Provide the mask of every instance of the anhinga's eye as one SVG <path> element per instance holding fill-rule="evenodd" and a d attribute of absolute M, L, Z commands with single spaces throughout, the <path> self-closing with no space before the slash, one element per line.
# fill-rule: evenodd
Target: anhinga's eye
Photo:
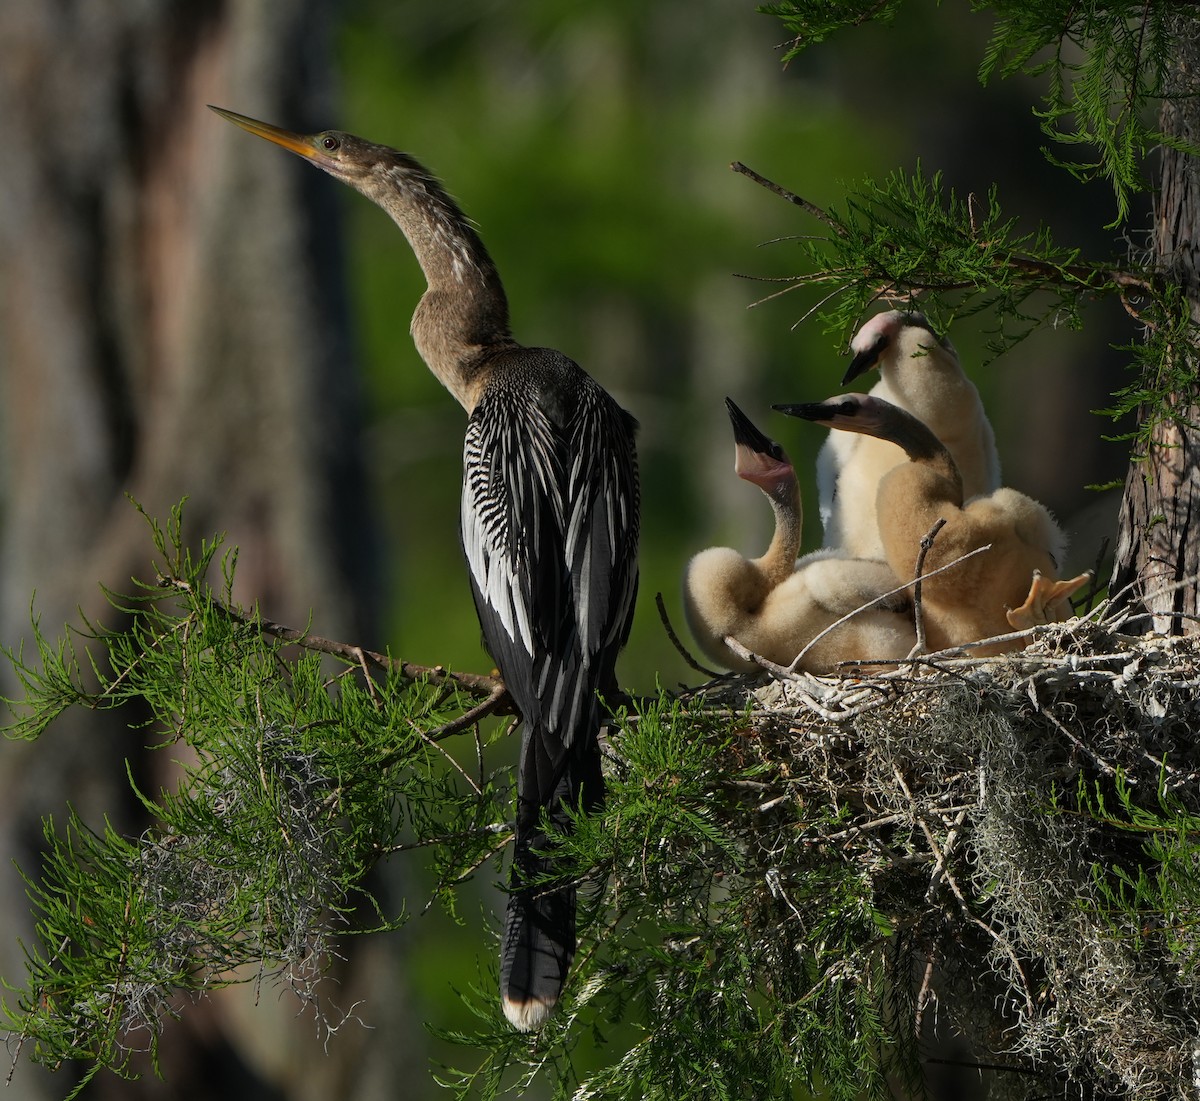
<path fill-rule="evenodd" d="M 340 146 L 340 142 L 337 137 L 330 135 L 326 135 L 321 140 L 321 144 L 324 149 L 329 152 L 336 152 Z"/>

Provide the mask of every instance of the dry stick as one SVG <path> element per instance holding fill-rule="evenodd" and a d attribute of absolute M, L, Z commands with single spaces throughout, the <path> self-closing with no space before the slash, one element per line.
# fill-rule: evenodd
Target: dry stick
<path fill-rule="evenodd" d="M 846 236 L 846 231 L 822 208 L 764 177 L 739 161 L 730 164 L 732 170 L 744 175 L 789 202 L 800 207 L 835 230 L 841 236 Z"/>
<path fill-rule="evenodd" d="M 1110 542 L 1109 536 L 1105 535 L 1101 539 L 1091 574 L 1091 580 L 1087 591 L 1074 603 L 1083 608 L 1087 612 L 1091 612 L 1095 600 L 1102 586 L 1099 580 L 1104 559 L 1107 553 Z"/>
<path fill-rule="evenodd" d="M 925 1009 L 931 1002 L 936 1001 L 937 995 L 932 989 L 932 982 L 934 970 L 934 956 L 931 950 L 926 959 L 926 965 L 915 1001 L 913 1036 L 919 1040 L 922 1032 Z"/>
<path fill-rule="evenodd" d="M 919 813 L 915 800 L 899 768 L 894 766 L 893 775 L 912 809 L 914 819 L 924 834 L 936 861 L 934 872 L 942 869 L 942 878 L 955 897 L 964 917 L 986 933 L 1009 958 L 1020 980 L 1027 1011 L 1032 1017 L 1034 1011 L 1034 1004 L 1027 977 L 1014 949 L 1004 937 L 972 911 L 965 897 L 946 863 L 946 855 L 938 844 L 923 815 Z"/>
<path fill-rule="evenodd" d="M 927 901 L 931 901 L 935 893 L 937 885 L 948 873 L 945 862 L 952 851 L 957 840 L 959 831 L 968 813 L 974 807 L 968 806 L 959 810 L 953 826 L 947 834 L 945 844 L 930 875 L 930 883 L 925 897 Z M 945 818 L 943 813 L 943 825 Z"/>
<path fill-rule="evenodd" d="M 907 812 L 896 812 L 862 823 L 853 825 L 835 833 L 824 835 L 821 840 L 825 843 L 830 843 L 843 840 L 852 840 L 861 834 L 880 829 L 904 820 L 908 817 Z"/>
<path fill-rule="evenodd" d="M 1111 776 L 1116 776 L 1116 769 L 1103 759 L 1080 739 L 1047 707 L 1039 706 L 1038 711 L 1065 737 L 1081 752 L 1091 759 L 1100 770 Z M 1137 783 L 1136 777 L 1128 776 L 1125 781 L 1135 787 Z"/>
<path fill-rule="evenodd" d="M 303 648 L 340 657 L 359 665 L 369 662 L 382 669 L 395 672 L 407 679 L 426 679 L 432 683 L 453 683 L 476 694 L 489 696 L 498 689 L 503 689 L 503 681 L 497 677 L 466 673 L 456 673 L 439 666 L 431 667 L 421 666 L 355 645 L 336 641 L 274 622 L 261 615 L 251 616 L 227 606 L 214 597 L 208 597 L 209 603 L 229 619 L 286 642 L 297 644 Z M 193 586 L 183 579 L 167 577 L 160 579 L 160 584 L 192 595 L 197 595 Z"/>
<path fill-rule="evenodd" d="M 913 581 L 907 581 L 873 599 L 843 616 L 817 634 L 794 659 L 791 666 L 793 673 L 798 664 L 815 644 L 828 634 L 861 612 L 877 605 L 883 601 L 908 589 L 926 578 L 935 576 L 979 554 L 991 549 L 992 544 L 985 544 L 926 574 L 920 575 Z M 889 662 L 879 661 L 870 664 L 901 664 L 903 659 L 895 659 Z"/>
<path fill-rule="evenodd" d="M 865 702 L 852 706 L 843 705 L 841 710 L 835 711 L 829 709 L 813 696 L 799 687 L 800 677 L 794 670 L 778 665 L 763 657 L 752 652 L 730 635 L 723 640 L 731 651 L 743 660 L 755 663 L 789 685 L 789 690 L 798 691 L 804 706 L 824 720 L 833 723 L 841 723 L 884 704 L 888 699 L 883 694 L 870 694 Z"/>
<path fill-rule="evenodd" d="M 915 577 L 913 586 L 914 620 L 916 639 L 914 647 L 909 654 L 910 658 L 926 652 L 926 638 L 922 599 L 923 571 L 924 561 L 938 534 L 946 522 L 945 518 L 939 518 L 928 532 L 920 541 L 919 550 L 915 566 Z"/>
<path fill-rule="evenodd" d="M 840 294 L 845 293 L 850 289 L 849 284 L 842 284 L 822 297 L 807 310 L 789 327 L 790 331 L 794 331 L 801 325 L 820 310 L 829 302 Z M 753 302 L 750 307 L 757 306 L 760 302 Z"/>
<path fill-rule="evenodd" d="M 370 674 L 367 664 L 366 656 L 361 647 L 354 647 L 357 651 L 358 662 L 368 689 L 369 694 L 373 704 L 378 710 L 379 702 L 375 687 L 374 679 Z"/>
<path fill-rule="evenodd" d="M 1151 598 L 1164 595 L 1182 588 L 1192 586 L 1200 581 L 1200 574 L 1194 574 L 1168 584 L 1157 585 L 1144 591 L 1141 597 L 1143 610 L 1120 607 L 1110 613 L 1108 618 L 1101 618 L 1100 624 L 1113 632 L 1130 620 L 1145 619 L 1161 615 L 1170 618 L 1195 620 L 1197 617 L 1181 613 L 1155 612 L 1145 606 L 1145 601 Z M 1102 603 L 1098 608 L 1107 603 L 1110 609 L 1116 602 L 1136 588 L 1141 587 L 1145 584 L 1139 577 L 1126 584 L 1117 594 L 1110 595 L 1107 601 Z"/>
<path fill-rule="evenodd" d="M 685 662 L 693 669 L 711 678 L 720 677 L 720 673 L 709 669 L 699 664 L 684 646 L 674 630 L 669 618 L 662 593 L 658 592 L 656 596 L 656 605 L 658 609 L 661 621 L 669 639 Z"/>

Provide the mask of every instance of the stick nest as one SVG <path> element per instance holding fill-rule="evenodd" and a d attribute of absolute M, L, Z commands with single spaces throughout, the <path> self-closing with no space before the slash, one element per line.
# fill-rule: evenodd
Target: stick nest
<path fill-rule="evenodd" d="M 778 933 L 796 951 L 796 926 L 806 927 L 804 878 L 836 861 L 855 870 L 887 930 L 871 951 L 889 953 L 891 974 L 914 991 L 902 1030 L 920 1036 L 938 1004 L 983 1060 L 998 1061 L 1016 1073 L 997 1076 L 992 1096 L 1044 1096 L 1048 1077 L 1118 1096 L 1195 1098 L 1200 1070 L 1200 700 L 1200 640 L 1194 637 L 1132 636 L 1121 632 L 1123 621 L 1096 615 L 1036 630 L 1028 649 L 999 658 L 940 657 L 829 678 L 780 672 L 768 684 L 729 677 L 704 686 L 705 704 L 745 709 L 750 729 L 730 748 L 740 765 L 757 756 L 768 780 L 753 794 L 752 809 L 764 824 L 748 854 L 780 901 Z"/>

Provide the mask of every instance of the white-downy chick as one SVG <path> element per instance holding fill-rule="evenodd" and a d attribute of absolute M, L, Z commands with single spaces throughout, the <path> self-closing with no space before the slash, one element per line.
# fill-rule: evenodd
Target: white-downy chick
<path fill-rule="evenodd" d="M 863 325 L 850 343 L 853 359 L 842 381 L 843 385 L 875 367 L 881 376 L 869 393 L 913 414 L 945 445 L 960 471 L 965 499 L 991 492 L 1000 486 L 1000 466 L 993 433 L 975 385 L 967 378 L 951 341 L 935 334 L 922 313 L 896 310 L 878 314 Z M 883 548 L 874 506 L 878 485 L 885 474 L 905 459 L 901 449 L 888 440 L 833 431 L 817 456 L 817 476 L 825 545 L 859 557 L 883 557 Z"/>

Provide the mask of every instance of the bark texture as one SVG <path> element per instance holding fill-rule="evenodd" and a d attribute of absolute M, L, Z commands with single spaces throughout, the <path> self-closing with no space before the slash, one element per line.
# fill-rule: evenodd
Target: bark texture
<path fill-rule="evenodd" d="M 1125 481 L 1111 591 L 1128 590 L 1128 600 L 1140 604 L 1153 618 L 1143 626 L 1160 633 L 1195 633 L 1200 627 L 1195 618 L 1200 609 L 1200 452 L 1200 404 L 1195 388 L 1171 395 L 1169 414 L 1156 423 L 1144 461 L 1132 463 Z M 1154 246 L 1157 268 L 1182 289 L 1190 304 L 1192 324 L 1200 327 L 1200 163 L 1194 155 L 1164 148 L 1154 224 Z M 1165 102 L 1160 122 L 1163 132 L 1196 146 L 1200 141 L 1200 99 L 1196 95 L 1200 73 L 1200 20 L 1180 15 L 1188 24 L 1174 62 L 1173 90 L 1177 94 Z M 1169 352 L 1196 373 L 1200 350 L 1194 340 Z"/>
<path fill-rule="evenodd" d="M 189 538 L 224 532 L 239 551 L 237 596 L 283 621 L 312 622 L 321 633 L 380 646 L 371 612 L 377 597 L 358 441 L 357 379 L 349 353 L 333 183 L 229 126 L 204 106 L 211 102 L 300 127 L 330 119 L 330 15 L 323 0 L 199 0 L 195 2 L 92 0 L 80 3 L 0 4 L 0 113 L 7 123 L 5 166 L 0 175 L 0 323 L 3 527 L 0 533 L 0 639 L 12 645 L 29 632 L 30 594 L 46 634 L 57 635 L 63 622 L 114 618 L 96 583 L 121 589 L 152 570 L 148 531 L 125 497 L 128 492 L 160 520 L 185 495 Z M 251 990 L 224 991 L 169 1025 L 161 1052 L 163 1081 L 151 1071 L 132 1084 L 101 1075 L 87 1097 L 377 1097 L 404 1053 L 398 1044 L 366 1044 L 372 1033 L 348 1027 L 326 1056 L 312 1021 L 295 1002 L 267 988 L 255 1007 Z M 124 760 L 150 791 L 171 778 L 154 774 L 142 744 L 154 738 L 96 718 L 58 724 L 36 747 L 0 743 L 0 851 L 36 873 L 42 817 L 72 803 L 93 824 L 105 816 L 135 834 L 145 824 L 129 796 Z M 23 885 L 7 860 L 0 872 L 0 974 L 21 985 L 24 967 L 16 938 L 32 935 Z M 373 997 L 365 982 L 395 987 L 394 961 L 357 957 L 343 966 L 338 1001 Z M 14 1099 L 66 1095 L 70 1071 L 51 1076 L 21 1064 L 8 1091 Z M 388 1012 L 373 1001 L 372 1024 L 388 1031 Z"/>

